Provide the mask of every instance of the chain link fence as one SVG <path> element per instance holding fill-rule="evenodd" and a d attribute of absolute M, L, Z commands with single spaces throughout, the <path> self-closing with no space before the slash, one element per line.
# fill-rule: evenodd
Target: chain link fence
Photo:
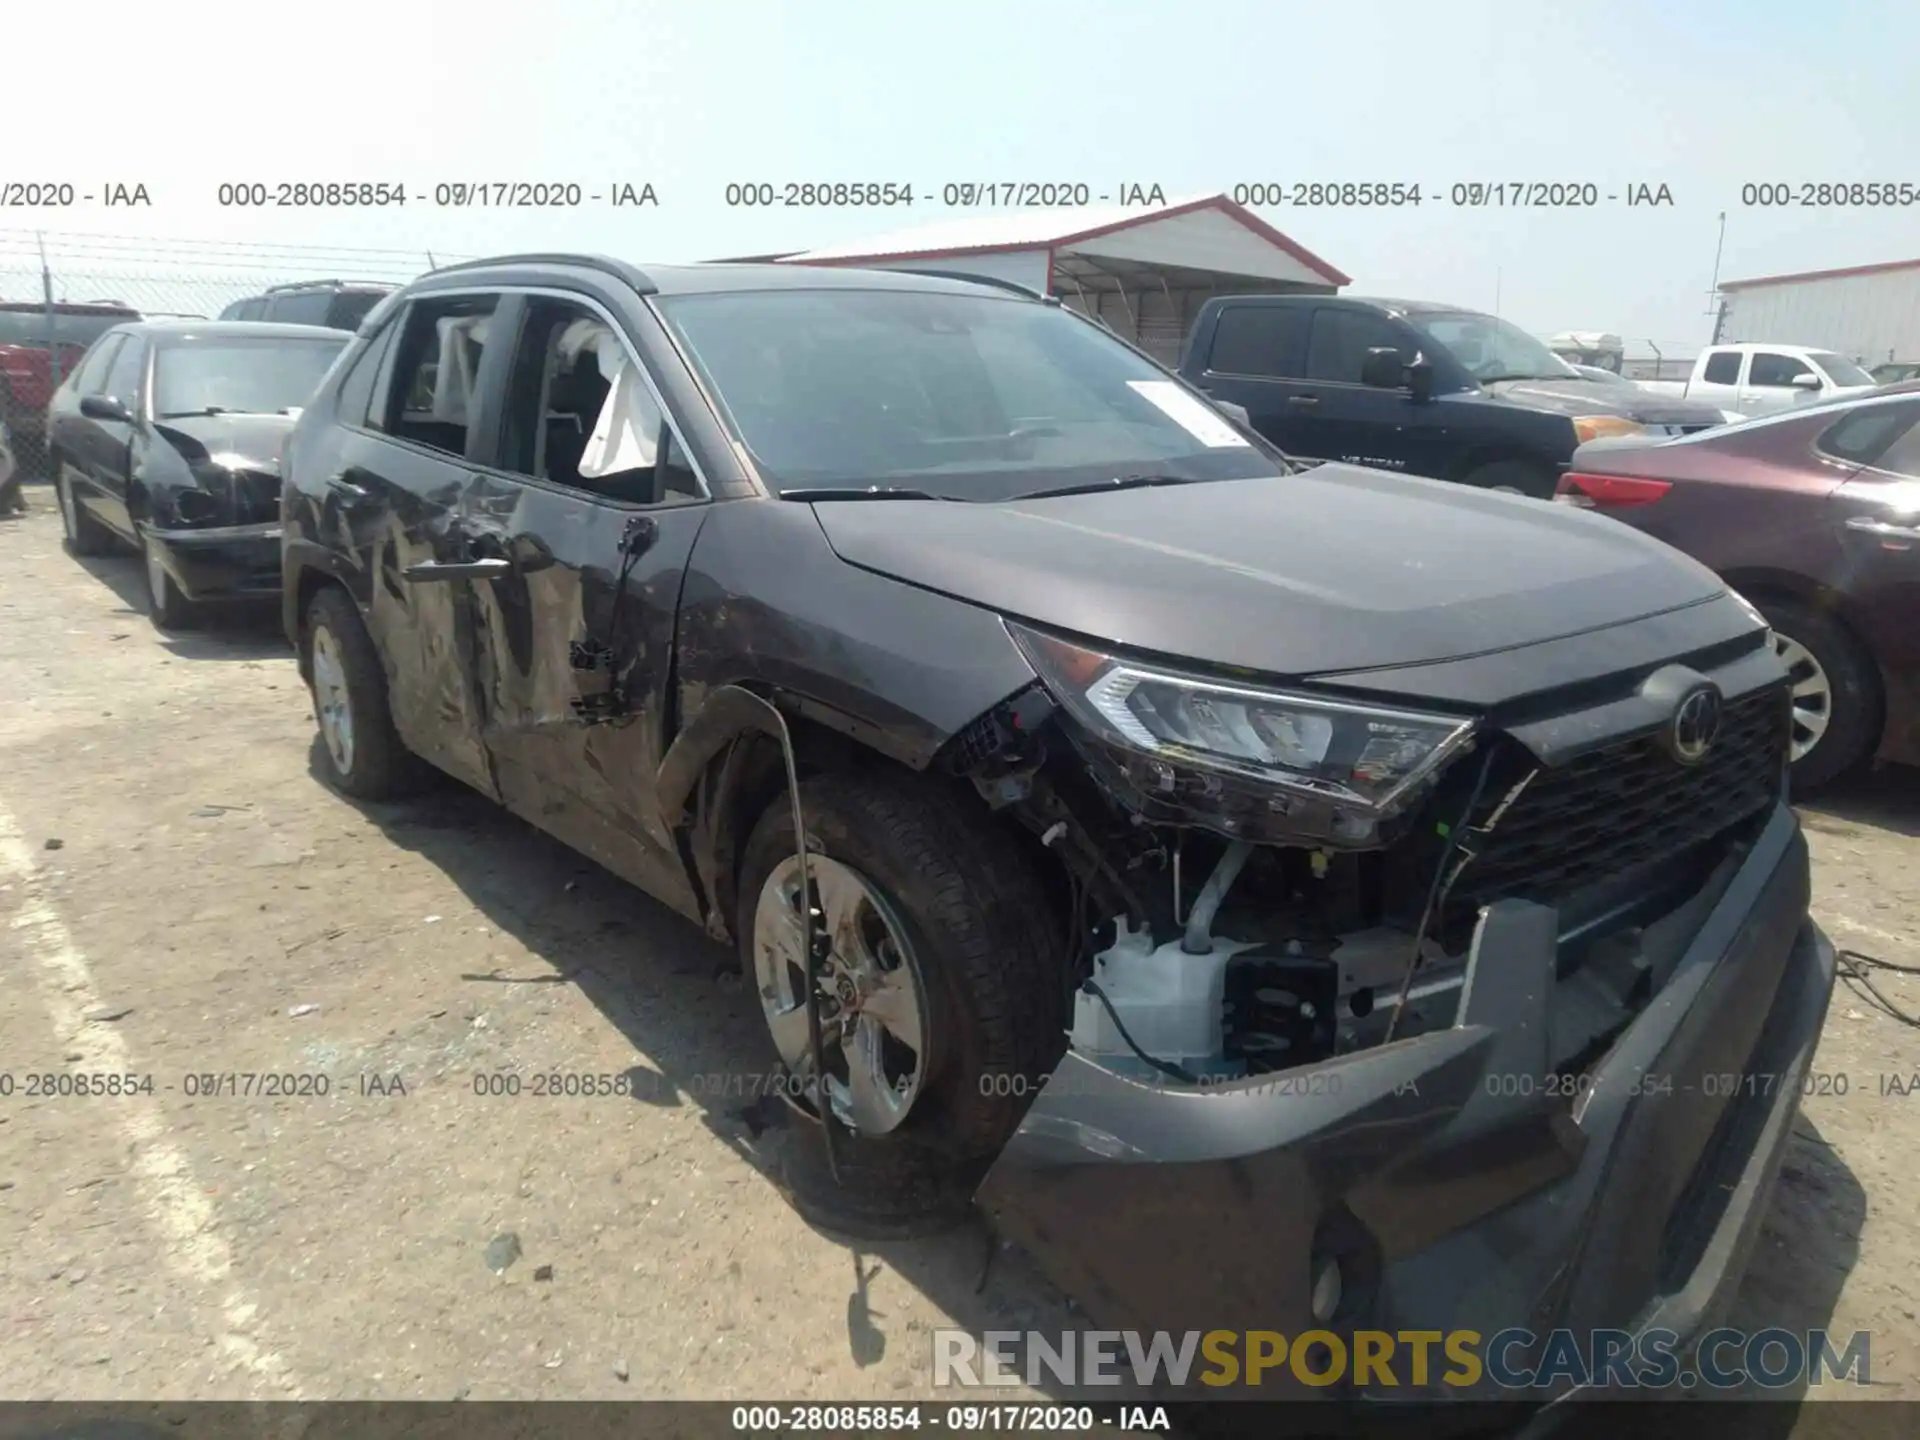
<path fill-rule="evenodd" d="M 217 318 L 226 307 L 277 286 L 320 280 L 398 286 L 439 265 L 471 257 L 426 252 L 171 239 L 142 239 L 56 232 L 0 229 L 0 423 L 19 478 L 44 476 L 44 419 L 47 401 L 99 333 L 128 319 Z"/>

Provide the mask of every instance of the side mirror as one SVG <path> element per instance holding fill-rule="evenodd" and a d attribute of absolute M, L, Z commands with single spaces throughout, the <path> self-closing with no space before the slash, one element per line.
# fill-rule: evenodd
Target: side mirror
<path fill-rule="evenodd" d="M 1804 391 L 1816 391 L 1820 389 L 1822 383 L 1819 377 L 1811 372 L 1800 372 L 1790 382 L 1793 388 Z"/>
<path fill-rule="evenodd" d="M 1248 411 L 1243 407 L 1233 402 L 1216 399 L 1212 401 L 1215 408 L 1224 414 L 1229 420 L 1246 429 L 1252 429 L 1251 419 Z"/>
<path fill-rule="evenodd" d="M 117 397 L 100 394 L 82 397 L 79 406 L 81 415 L 94 420 L 127 424 L 135 424 L 135 418 L 127 405 Z"/>
<path fill-rule="evenodd" d="M 1433 368 L 1422 352 L 1417 354 L 1405 367 L 1405 381 L 1415 401 L 1424 403 L 1432 399 L 1434 380 Z"/>
<path fill-rule="evenodd" d="M 1406 384 L 1405 373 L 1407 366 L 1398 349 L 1390 346 L 1371 347 L 1365 352 L 1361 372 L 1361 382 L 1369 387 L 1392 389 L 1403 388 Z"/>

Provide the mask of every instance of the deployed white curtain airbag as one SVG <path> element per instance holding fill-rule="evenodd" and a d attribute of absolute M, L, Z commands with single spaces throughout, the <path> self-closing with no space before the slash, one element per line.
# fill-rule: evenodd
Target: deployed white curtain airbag
<path fill-rule="evenodd" d="M 431 412 L 435 420 L 462 425 L 468 424 L 477 381 L 475 347 L 483 347 L 486 341 L 489 316 L 445 316 L 437 320 L 438 353 Z"/>
<path fill-rule="evenodd" d="M 638 368 L 629 362 L 626 350 L 616 333 L 601 322 L 585 319 L 573 321 L 562 333 L 557 347 L 564 361 L 578 365 L 590 349 L 600 372 L 610 387 L 577 467 L 581 477 L 592 478 L 655 466 L 657 456 L 658 414 Z"/>

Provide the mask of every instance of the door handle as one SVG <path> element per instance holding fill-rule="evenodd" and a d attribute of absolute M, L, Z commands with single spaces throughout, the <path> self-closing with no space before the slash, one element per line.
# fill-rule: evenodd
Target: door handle
<path fill-rule="evenodd" d="M 1865 516 L 1855 516 L 1844 522 L 1847 528 L 1885 539 L 1893 539 L 1920 542 L 1920 526 L 1903 526 Z"/>
<path fill-rule="evenodd" d="M 1320 402 L 1318 396 L 1304 395 L 1292 395 L 1287 397 L 1286 403 L 1293 406 L 1310 407 L 1317 406 Z"/>
<path fill-rule="evenodd" d="M 325 483 L 328 489 L 351 504 L 362 503 L 369 499 L 369 492 L 363 487 L 347 479 L 345 472 L 330 476 Z"/>
<path fill-rule="evenodd" d="M 466 561 L 452 562 L 422 562 L 404 567 L 401 572 L 403 579 L 416 583 L 470 579 L 498 579 L 509 575 L 513 568 L 511 562 L 503 558 L 480 558 Z"/>

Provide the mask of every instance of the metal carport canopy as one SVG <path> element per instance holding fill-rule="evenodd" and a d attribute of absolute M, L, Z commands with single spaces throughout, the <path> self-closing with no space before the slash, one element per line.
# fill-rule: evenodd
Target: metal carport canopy
<path fill-rule="evenodd" d="M 1153 205 L 1107 205 L 965 216 L 778 257 L 778 263 L 931 270 L 990 276 L 1058 296 L 1165 359 L 1173 359 L 1193 313 L 1208 296 L 1229 293 L 1334 293 L 1351 278 L 1223 194 L 1210 194 Z"/>

